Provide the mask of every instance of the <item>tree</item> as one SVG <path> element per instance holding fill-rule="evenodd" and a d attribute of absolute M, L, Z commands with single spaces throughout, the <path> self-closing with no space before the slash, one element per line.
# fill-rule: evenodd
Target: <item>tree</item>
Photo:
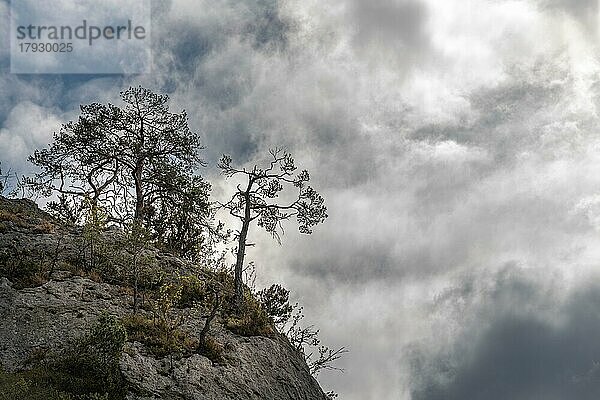
<path fill-rule="evenodd" d="M 258 225 L 267 231 L 280 243 L 280 234 L 284 234 L 282 222 L 295 217 L 301 233 L 308 234 L 312 233 L 312 227 L 324 221 L 327 217 L 324 200 L 308 183 L 310 179 L 308 171 L 304 170 L 296 174 L 296 167 L 291 154 L 280 149 L 273 149 L 269 151 L 271 158 L 270 163 L 264 169 L 256 165 L 251 169 L 232 167 L 232 158 L 224 154 L 217 165 L 226 177 L 242 176 L 245 180 L 244 186 L 238 184 L 234 195 L 225 203 L 220 203 L 221 207 L 229 211 L 231 215 L 241 220 L 241 228 L 237 233 L 237 243 L 235 273 L 235 308 L 240 311 L 243 299 L 243 290 L 242 275 L 248 232 L 251 223 L 256 220 Z M 294 198 L 288 202 L 277 201 L 286 189 L 296 190 Z"/>
<path fill-rule="evenodd" d="M 157 246 L 181 257 L 196 262 L 205 253 L 209 251 L 210 241 L 223 241 L 229 233 L 223 231 L 222 223 L 213 224 L 214 216 L 214 209 L 209 200 L 210 184 L 198 176 L 175 175 L 169 183 L 169 187 L 162 188 L 170 195 L 164 196 L 158 206 L 153 208 L 147 213 L 145 220 Z"/>
<path fill-rule="evenodd" d="M 308 326 L 302 326 L 301 323 L 304 318 L 303 308 L 297 303 L 291 305 L 289 301 L 289 296 L 290 292 L 281 285 L 275 284 L 258 292 L 257 291 L 256 296 L 259 301 L 261 306 L 275 325 L 279 331 L 283 333 L 288 339 L 291 345 L 302 355 L 309 368 L 312 375 L 316 377 L 322 370 L 342 370 L 333 364 L 349 351 L 344 347 L 334 349 L 322 344 L 319 335 L 319 330 L 312 325 Z M 330 392 L 331 396 L 335 393 Z"/>
<path fill-rule="evenodd" d="M 120 224 L 136 221 L 141 224 L 153 210 L 163 207 L 181 195 L 185 188 L 171 183 L 184 181 L 197 183 L 200 177 L 193 177 L 192 171 L 203 163 L 198 154 L 202 148 L 198 134 L 190 130 L 186 112 L 174 113 L 169 111 L 167 95 L 157 94 L 140 86 L 130 88 L 121 93 L 121 98 L 125 105 L 121 107 L 115 105 L 94 103 L 81 106 L 81 114 L 77 121 L 71 121 L 63 125 L 48 148 L 35 151 L 29 160 L 42 170 L 32 178 L 27 178 L 26 183 L 31 189 L 44 195 L 57 194 L 58 200 L 51 203 L 49 208 L 65 218 L 76 219 L 82 214 L 77 210 L 86 198 L 93 208 L 101 202 L 108 213 L 108 221 Z M 196 186 L 208 190 L 208 186 Z"/>
<path fill-rule="evenodd" d="M 15 194 L 16 188 L 12 186 L 13 181 L 17 180 L 16 174 L 10 169 L 3 173 L 2 168 L 2 164 L 0 160 L 0 195 L 11 195 Z"/>

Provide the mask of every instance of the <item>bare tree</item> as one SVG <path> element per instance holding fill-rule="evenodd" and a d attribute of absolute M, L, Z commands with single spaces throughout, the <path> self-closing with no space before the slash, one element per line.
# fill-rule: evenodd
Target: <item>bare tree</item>
<path fill-rule="evenodd" d="M 243 289 L 242 274 L 249 227 L 256 220 L 258 225 L 266 230 L 280 243 L 280 236 L 283 232 L 283 222 L 295 217 L 301 233 L 312 234 L 312 227 L 324 221 L 327 217 L 324 200 L 308 183 L 310 179 L 308 171 L 304 170 L 296 174 L 297 169 L 291 154 L 280 149 L 270 149 L 271 161 L 264 169 L 256 165 L 250 169 L 233 167 L 231 156 L 223 155 L 219 162 L 218 166 L 226 177 L 242 176 L 245 180 L 244 186 L 238 185 L 235 192 L 228 202 L 219 204 L 241 221 L 241 228 L 237 233 L 237 243 L 235 273 L 235 306 L 239 313 L 243 300 Z M 280 196 L 286 189 L 295 190 L 295 195 L 293 199 L 287 202 L 280 200 Z"/>
<path fill-rule="evenodd" d="M 17 189 L 14 185 L 16 181 L 18 184 L 18 179 L 16 173 L 9 169 L 4 172 L 2 170 L 2 164 L 0 160 L 0 195 L 7 195 L 9 196 L 14 195 Z"/>

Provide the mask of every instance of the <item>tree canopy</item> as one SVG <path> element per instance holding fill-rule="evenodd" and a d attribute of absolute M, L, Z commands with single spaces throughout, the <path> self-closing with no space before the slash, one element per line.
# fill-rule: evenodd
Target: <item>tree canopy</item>
<path fill-rule="evenodd" d="M 80 223 L 85 207 L 101 207 L 106 214 L 108 222 L 121 225 L 136 222 L 144 225 L 162 242 L 171 244 L 198 234 L 196 230 L 209 216 L 209 199 L 210 185 L 192 171 L 205 164 L 200 157 L 201 144 L 199 134 L 189 129 L 187 112 L 174 113 L 169 110 L 168 97 L 140 86 L 130 88 L 120 93 L 123 105 L 93 103 L 81 106 L 81 114 L 78 119 L 62 125 L 48 148 L 35 151 L 29 160 L 41 170 L 34 177 L 25 179 L 25 185 L 35 192 L 47 196 L 55 193 L 57 198 L 49 203 L 48 208 L 61 218 Z"/>
<path fill-rule="evenodd" d="M 254 165 L 251 169 L 234 167 L 230 156 L 223 154 L 218 166 L 226 177 L 242 176 L 245 180 L 243 185 L 238 185 L 235 192 L 227 202 L 221 203 L 221 207 L 229 211 L 231 215 L 239 219 L 242 225 L 237 235 L 238 245 L 236 255 L 235 275 L 236 297 L 236 303 L 239 308 L 243 299 L 242 276 L 244 258 L 249 226 L 254 221 L 269 233 L 279 242 L 280 236 L 283 232 L 283 222 L 295 217 L 300 233 L 310 234 L 314 226 L 324 221 L 327 217 L 326 208 L 323 197 L 307 184 L 311 178 L 307 170 L 296 172 L 297 168 L 291 154 L 281 149 L 270 149 L 270 162 L 264 167 Z M 286 189 L 295 191 L 294 197 L 288 202 L 282 201 L 280 197 Z"/>

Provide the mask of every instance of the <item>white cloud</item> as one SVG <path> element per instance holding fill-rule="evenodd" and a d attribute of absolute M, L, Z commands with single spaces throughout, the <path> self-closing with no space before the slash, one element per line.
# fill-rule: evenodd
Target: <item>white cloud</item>
<path fill-rule="evenodd" d="M 53 132 L 59 129 L 62 122 L 61 117 L 50 110 L 30 102 L 22 102 L 15 105 L 8 115 L 4 124 L 0 131 L 0 157 L 4 167 L 9 167 L 19 173 L 23 173 L 30 169 L 26 164 L 27 157 L 36 149 L 46 146 L 51 140 Z"/>
<path fill-rule="evenodd" d="M 66 115 L 73 119 L 78 103 L 116 100 L 118 91 L 130 82 L 172 92 L 172 108 L 187 108 L 193 129 L 201 131 L 208 147 L 205 153 L 210 162 L 226 151 L 243 163 L 262 159 L 268 146 L 285 145 L 293 152 L 299 165 L 310 170 L 316 188 L 324 194 L 331 218 L 307 238 L 288 226 L 281 248 L 258 230 L 250 232 L 257 247 L 250 248 L 247 259 L 256 261 L 260 283 L 283 282 L 306 306 L 307 318 L 321 327 L 324 340 L 334 346 L 349 345 L 351 352 L 343 363 L 345 374 L 324 374 L 321 378 L 345 399 L 409 399 L 412 381 L 403 346 L 431 336 L 433 347 L 452 343 L 461 329 L 448 313 L 462 313 L 476 325 L 483 296 L 455 296 L 468 305 L 440 301 L 434 313 L 430 304 L 454 286 L 495 284 L 497 271 L 516 264 L 531 280 L 545 286 L 544 276 L 558 274 L 566 281 L 590 280 L 599 256 L 596 228 L 599 223 L 600 161 L 600 82 L 596 38 L 569 13 L 555 7 L 579 7 L 562 0 L 552 9 L 531 1 L 454 0 L 442 1 L 383 1 L 367 6 L 352 0 L 320 1 L 294 0 L 256 8 L 254 3 L 176 1 L 158 6 L 155 24 L 155 73 L 119 79 L 101 78 L 56 91 L 68 100 L 56 112 L 51 106 L 53 90 L 35 90 L 41 82 L 2 77 L 11 95 L 0 137 L 0 157 L 18 162 L 35 148 L 44 145 Z M 214 180 L 216 197 L 228 188 L 214 169 L 205 171 Z M 275 31 L 262 30 L 265 12 L 279 22 Z M 380 12 L 389 13 L 388 25 L 375 28 Z M 412 20 L 395 30 L 393 21 Z M 555 296 L 564 296 L 566 288 L 558 288 Z M 521 304 L 530 311 L 540 304 Z"/>

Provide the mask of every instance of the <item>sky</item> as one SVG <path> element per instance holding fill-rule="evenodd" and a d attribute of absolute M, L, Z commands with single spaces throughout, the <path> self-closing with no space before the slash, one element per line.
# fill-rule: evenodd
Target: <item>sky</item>
<path fill-rule="evenodd" d="M 318 377 L 324 389 L 338 391 L 341 400 L 465 400 L 597 399 L 600 395 L 600 128 L 599 3 L 595 0 L 175 0 L 154 2 L 152 20 L 153 72 L 139 75 L 10 75 L 7 23 L 0 23 L 0 157 L 3 167 L 28 174 L 27 154 L 47 144 L 61 123 L 77 117 L 79 104 L 118 101 L 118 92 L 133 84 L 169 94 L 173 110 L 187 109 L 191 128 L 202 135 L 208 167 L 199 171 L 213 183 L 213 199 L 224 200 L 232 184 L 219 176 L 215 163 L 226 152 L 241 166 L 265 161 L 269 147 L 286 147 L 300 166 L 310 171 L 313 185 L 325 198 L 330 218 L 307 237 L 288 225 L 280 246 L 260 230 L 252 230 L 248 259 L 256 263 L 259 286 L 282 282 L 304 306 L 307 322 L 319 326 L 324 344 L 351 350 L 339 363 L 345 372 L 324 372 Z M 8 22 L 8 1 L 1 0 L 0 19 Z"/>

